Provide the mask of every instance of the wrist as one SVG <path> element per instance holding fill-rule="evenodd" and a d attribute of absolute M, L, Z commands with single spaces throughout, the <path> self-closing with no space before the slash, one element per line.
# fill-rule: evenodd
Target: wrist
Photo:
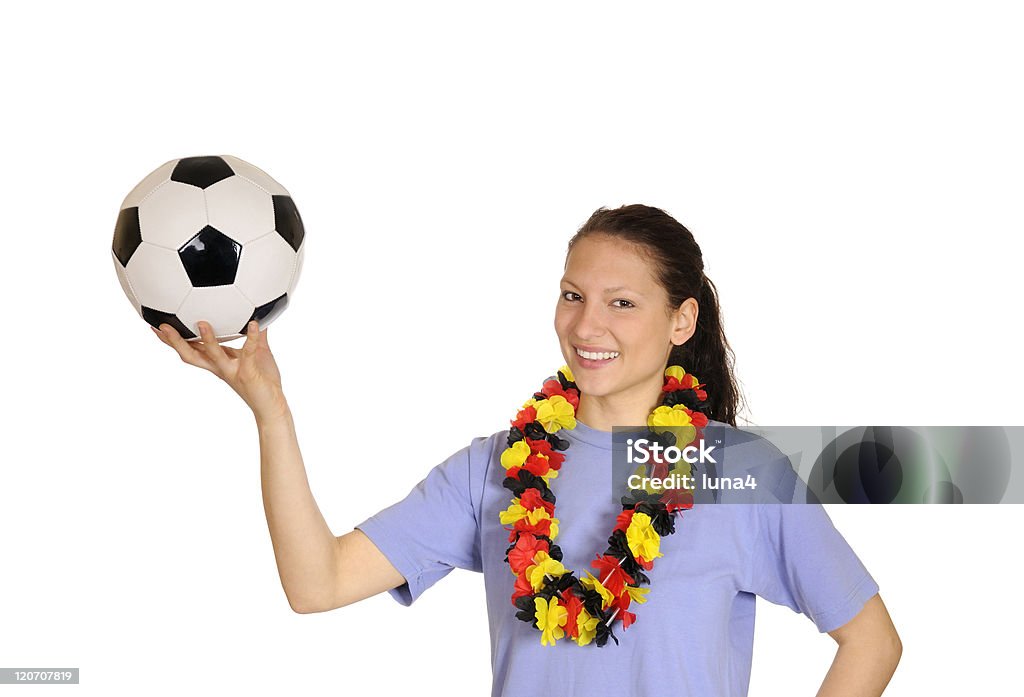
<path fill-rule="evenodd" d="M 255 420 L 258 427 L 272 426 L 290 420 L 291 416 L 290 408 L 282 393 L 279 400 L 275 401 L 273 405 L 253 411 Z"/>

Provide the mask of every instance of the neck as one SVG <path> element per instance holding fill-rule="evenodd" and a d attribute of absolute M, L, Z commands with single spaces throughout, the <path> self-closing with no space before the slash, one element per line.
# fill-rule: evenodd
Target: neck
<path fill-rule="evenodd" d="M 576 413 L 576 418 L 591 428 L 603 431 L 612 431 L 612 426 L 642 426 L 647 424 L 648 417 L 661 400 L 660 383 L 657 393 L 646 389 L 634 395 L 597 396 L 591 397 L 585 393 L 581 394 L 579 406 Z"/>

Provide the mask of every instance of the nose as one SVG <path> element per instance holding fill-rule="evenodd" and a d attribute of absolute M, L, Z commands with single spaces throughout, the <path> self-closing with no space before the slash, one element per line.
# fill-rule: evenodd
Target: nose
<path fill-rule="evenodd" d="M 599 303 L 591 302 L 584 302 L 580 311 L 577 316 L 577 320 L 574 324 L 573 331 L 582 341 L 587 342 L 602 336 L 606 332 L 603 309 Z"/>

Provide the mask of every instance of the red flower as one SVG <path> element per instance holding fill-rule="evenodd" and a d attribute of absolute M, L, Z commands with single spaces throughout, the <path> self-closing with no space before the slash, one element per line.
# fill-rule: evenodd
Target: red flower
<path fill-rule="evenodd" d="M 572 405 L 574 410 L 578 409 L 579 401 L 579 394 L 576 388 L 562 389 L 561 384 L 558 380 L 552 379 L 544 382 L 541 392 L 549 398 L 555 395 L 561 395 Z"/>
<path fill-rule="evenodd" d="M 605 587 L 615 595 L 623 593 L 625 585 L 634 583 L 634 580 L 621 566 L 618 559 L 610 555 L 600 555 L 589 564 L 598 571 L 597 577 Z"/>
<path fill-rule="evenodd" d="M 565 458 L 565 455 L 554 450 L 548 440 L 537 440 L 527 439 L 527 442 L 531 449 L 531 457 L 535 454 L 540 454 L 545 455 L 548 459 L 548 463 L 551 469 L 559 470 Z"/>
<path fill-rule="evenodd" d="M 537 551 L 549 551 L 549 546 L 547 541 L 537 539 L 533 534 L 527 533 L 522 533 L 514 548 L 509 552 L 508 557 L 510 567 L 517 574 L 521 574 L 529 566 L 533 564 L 533 558 Z"/>
<path fill-rule="evenodd" d="M 533 595 L 534 592 L 531 584 L 524 571 L 517 576 L 514 586 L 514 591 L 511 598 L 513 605 L 518 597 Z"/>
<path fill-rule="evenodd" d="M 616 523 L 614 530 L 620 530 L 625 531 L 631 523 L 634 512 L 634 509 L 626 509 L 617 516 Z"/>
<path fill-rule="evenodd" d="M 506 477 L 518 480 L 518 473 L 522 468 L 537 476 L 544 476 L 548 474 L 549 470 L 558 468 L 550 466 L 552 461 L 530 454 L 522 466 L 515 466 L 511 467 L 506 470 Z M 528 441 L 532 443 L 537 441 Z"/>
<path fill-rule="evenodd" d="M 662 392 L 668 392 L 680 390 L 690 389 L 694 390 L 696 396 L 702 402 L 707 400 L 707 394 L 705 390 L 699 389 L 705 385 L 697 381 L 691 374 L 687 373 L 681 382 L 673 376 L 666 376 L 664 384 L 662 388 Z"/>
<path fill-rule="evenodd" d="M 536 408 L 532 406 L 528 406 L 519 411 L 515 420 L 510 423 L 521 431 L 523 431 L 526 425 L 532 422 L 536 419 Z"/>
<path fill-rule="evenodd" d="M 524 517 L 516 521 L 512 530 L 509 536 L 509 542 L 515 541 L 515 535 L 517 531 L 528 532 L 538 535 L 542 535 L 550 537 L 551 525 L 551 519 L 541 519 L 535 525 L 529 522 L 528 517 Z"/>
<path fill-rule="evenodd" d="M 631 597 L 628 592 L 623 592 L 609 605 L 609 609 L 613 611 L 618 610 L 616 617 L 620 619 L 623 629 L 627 629 L 636 619 L 635 613 L 629 612 L 628 609 L 631 601 Z"/>
<path fill-rule="evenodd" d="M 691 411 L 691 420 L 695 428 L 699 430 L 704 428 L 708 425 L 709 421 L 706 415 L 700 412 L 696 411 Z"/>
<path fill-rule="evenodd" d="M 562 592 L 561 604 L 567 609 L 567 621 L 564 630 L 569 637 L 578 637 L 578 627 L 577 622 L 578 616 L 583 607 L 582 601 L 573 594 L 570 588 Z"/>
<path fill-rule="evenodd" d="M 520 497 L 520 505 L 527 510 L 531 510 L 542 507 L 548 512 L 548 514 L 553 516 L 555 504 L 552 502 L 546 501 L 542 499 L 539 491 L 532 487 L 528 487 Z"/>
<path fill-rule="evenodd" d="M 654 460 L 651 477 L 663 480 L 668 477 L 669 471 L 669 467 L 668 463 L 659 457 Z"/>
<path fill-rule="evenodd" d="M 543 476 L 547 474 L 551 468 L 548 460 L 531 455 L 527 459 L 522 467 L 536 476 Z"/>
<path fill-rule="evenodd" d="M 662 389 L 663 392 L 670 392 L 680 390 L 684 388 L 680 383 L 676 377 L 672 376 L 667 376 Z"/>
<path fill-rule="evenodd" d="M 692 491 L 680 488 L 669 489 L 660 497 L 660 501 L 665 504 L 668 512 L 672 513 L 677 510 L 684 509 L 691 509 L 693 505 L 693 495 Z"/>

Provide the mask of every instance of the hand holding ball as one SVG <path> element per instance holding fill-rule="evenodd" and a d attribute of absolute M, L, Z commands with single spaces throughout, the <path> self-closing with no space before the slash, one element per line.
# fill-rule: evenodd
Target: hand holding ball
<path fill-rule="evenodd" d="M 303 263 L 305 235 L 301 217 L 288 191 L 262 170 L 238 158 L 226 155 L 182 158 L 165 163 L 143 179 L 123 200 L 113 235 L 112 256 L 121 287 L 139 315 L 155 329 L 166 322 L 189 341 L 200 338 L 199 320 L 209 321 L 216 342 L 244 336 L 249 320 L 256 320 L 263 329 L 283 313 L 295 291 Z"/>

